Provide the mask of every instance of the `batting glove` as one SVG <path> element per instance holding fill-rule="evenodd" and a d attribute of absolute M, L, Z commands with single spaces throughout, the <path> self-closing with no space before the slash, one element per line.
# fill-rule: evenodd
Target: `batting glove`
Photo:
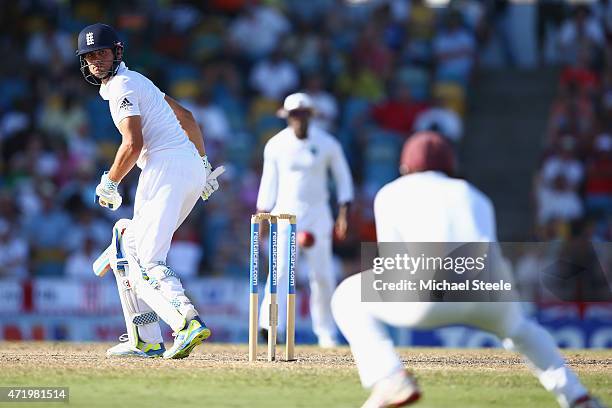
<path fill-rule="evenodd" d="M 96 188 L 96 201 L 103 207 L 105 207 L 115 211 L 121 206 L 122 202 L 122 198 L 117 189 L 119 183 L 111 180 L 108 177 L 108 172 L 104 172 L 101 178 L 100 184 Z"/>
<path fill-rule="evenodd" d="M 202 200 L 206 202 L 214 192 L 218 190 L 219 184 L 216 178 L 225 172 L 224 166 L 219 166 L 213 170 L 208 160 L 206 155 L 201 158 L 204 163 L 206 175 L 206 184 L 203 191 L 201 195 Z"/>

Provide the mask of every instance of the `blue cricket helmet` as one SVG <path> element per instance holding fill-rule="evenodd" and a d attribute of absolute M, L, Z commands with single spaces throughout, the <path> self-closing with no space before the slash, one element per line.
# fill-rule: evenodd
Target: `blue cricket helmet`
<path fill-rule="evenodd" d="M 123 49 L 123 45 L 114 29 L 107 24 L 97 23 L 86 27 L 79 33 L 78 38 L 76 54 L 80 60 L 81 71 L 86 81 L 94 85 L 100 85 L 103 80 L 115 74 L 120 64 L 121 60 L 117 58 L 117 48 Z M 106 48 L 111 49 L 115 57 L 111 71 L 107 72 L 106 76 L 99 78 L 90 73 L 89 65 L 84 58 L 84 54 Z"/>

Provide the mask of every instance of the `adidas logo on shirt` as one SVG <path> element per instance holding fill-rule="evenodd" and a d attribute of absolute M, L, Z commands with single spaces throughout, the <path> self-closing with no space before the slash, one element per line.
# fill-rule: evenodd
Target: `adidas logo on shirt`
<path fill-rule="evenodd" d="M 126 98 L 124 98 L 121 102 L 119 106 L 119 109 L 123 109 L 128 110 L 134 105 Z"/>

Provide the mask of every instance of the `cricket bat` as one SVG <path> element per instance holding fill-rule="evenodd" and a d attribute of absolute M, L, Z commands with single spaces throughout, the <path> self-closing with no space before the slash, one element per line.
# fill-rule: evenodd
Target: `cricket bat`
<path fill-rule="evenodd" d="M 107 273 L 112 270 L 110 263 L 110 257 L 114 249 L 112 242 L 101 254 L 94 262 L 92 266 L 93 271 L 95 275 L 99 277 L 103 277 Z M 120 232 L 121 237 L 125 231 L 124 227 Z M 114 229 L 112 233 L 116 233 Z"/>
<path fill-rule="evenodd" d="M 101 253 L 101 254 L 94 262 L 92 266 L 93 271 L 96 276 L 102 277 L 111 270 L 110 259 L 111 251 L 114 249 L 112 243 Z"/>

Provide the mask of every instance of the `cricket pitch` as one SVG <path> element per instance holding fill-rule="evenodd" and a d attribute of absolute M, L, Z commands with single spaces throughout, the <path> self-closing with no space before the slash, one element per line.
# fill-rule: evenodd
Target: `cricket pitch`
<path fill-rule="evenodd" d="M 194 350 L 191 356 L 185 360 L 141 359 L 106 359 L 105 350 L 113 344 L 93 343 L 0 342 L 0 386 L 46 386 L 69 387 L 70 397 L 69 405 L 73 407 L 144 407 L 195 406 L 211 408 L 218 407 L 359 407 L 369 394 L 361 388 L 351 354 L 347 347 L 325 350 L 311 346 L 296 346 L 297 362 L 266 362 L 263 346 L 259 362 L 249 363 L 247 357 L 247 345 L 205 343 Z M 417 408 L 452 407 L 478 408 L 483 407 L 557 407 L 553 397 L 545 391 L 527 369 L 518 355 L 498 349 L 470 349 L 462 350 L 409 348 L 400 350 L 405 366 L 416 374 L 425 393 Z M 612 350 L 569 350 L 564 353 L 570 365 L 595 395 L 608 404 L 612 404 Z M 5 406 L 26 407 L 62 406 L 57 403 L 0 403 L 0 408 Z"/>

